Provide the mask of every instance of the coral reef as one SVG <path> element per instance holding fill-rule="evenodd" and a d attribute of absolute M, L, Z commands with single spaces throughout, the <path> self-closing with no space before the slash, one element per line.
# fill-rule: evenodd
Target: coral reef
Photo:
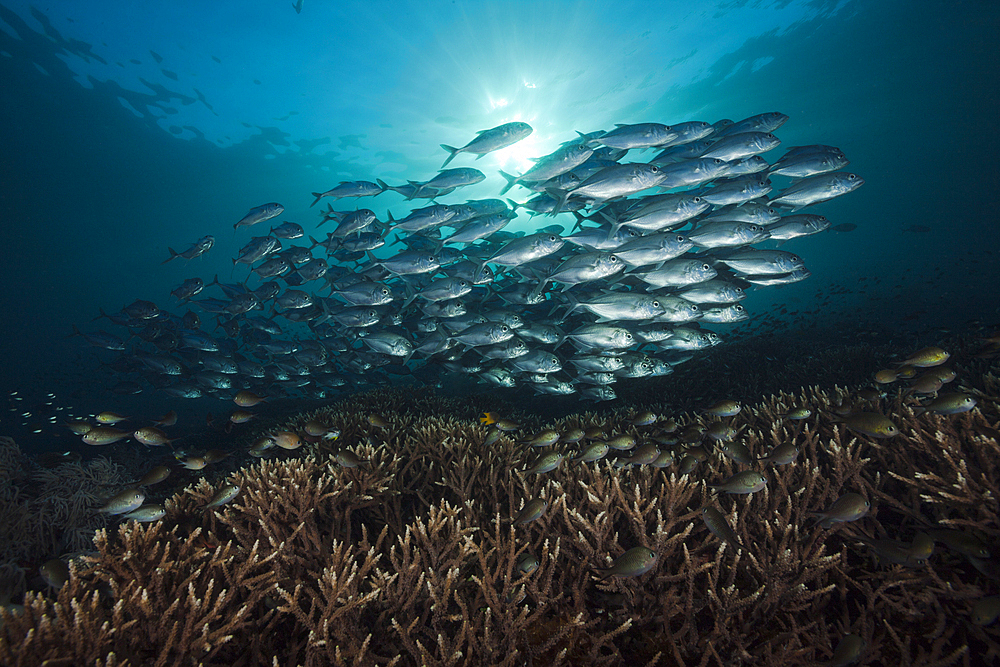
<path fill-rule="evenodd" d="M 487 445 L 488 428 L 475 419 L 484 405 L 418 391 L 380 390 L 294 417 L 279 428 L 301 432 L 309 419 L 341 432 L 339 440 L 319 439 L 296 451 L 268 450 L 273 459 L 253 462 L 226 477 L 241 493 L 222 508 L 203 509 L 222 482 L 200 481 L 166 500 L 167 517 L 150 525 L 131 522 L 97 532 L 95 554 L 72 562 L 70 581 L 53 597 L 29 592 L 21 616 L 0 610 L 0 663 L 15 666 L 43 664 L 144 665 L 689 665 L 813 665 L 827 661 L 845 634 L 859 635 L 865 644 L 858 664 L 975 665 L 1000 660 L 1000 629 L 971 622 L 970 606 L 1000 588 L 988 553 L 973 557 L 964 545 L 995 545 L 999 537 L 1000 447 L 992 402 L 958 415 L 917 414 L 902 397 L 876 399 L 865 408 L 890 416 L 902 435 L 880 440 L 851 431 L 834 416 L 841 403 L 860 401 L 852 391 L 811 387 L 794 394 L 777 394 L 727 420 L 755 457 L 791 442 L 801 451 L 790 465 L 744 465 L 697 441 L 708 456 L 691 472 L 604 460 L 582 464 L 565 460 L 548 474 L 522 474 L 534 455 L 523 441 L 538 429 L 600 428 L 606 436 L 624 434 L 682 452 L 679 434 L 718 421 L 709 415 L 676 414 L 677 434 L 663 417 L 649 426 L 633 426 L 633 413 L 577 414 L 551 421 L 526 413 L 503 413 L 521 426 Z M 822 527 L 813 517 L 849 491 L 872 502 L 866 517 Z M 601 576 L 616 558 L 640 545 L 656 553 L 654 568 L 638 577 Z M 751 466 L 766 474 L 767 487 L 752 494 L 714 494 L 709 486 Z M 925 531 L 946 546 L 914 562 L 893 563 L 889 542 L 907 543 Z M 715 536 L 701 519 L 703 507 L 719 509 L 737 535 L 740 547 Z M 547 503 L 540 519 L 516 525 L 511 519 L 533 498 Z M 342 467 L 336 454 L 347 448 L 367 463 Z M 782 417 L 797 406 L 810 406 L 814 415 L 799 422 Z M 569 455 L 581 447 L 559 442 L 548 448 Z"/>
<path fill-rule="evenodd" d="M 68 462 L 51 469 L 35 466 L 23 455 L 15 442 L 9 438 L 0 438 L 0 561 L 14 561 L 37 566 L 40 562 L 64 553 L 91 550 L 95 530 L 107 524 L 106 516 L 94 512 L 108 497 L 118 491 L 128 480 L 123 467 L 101 456 L 82 463 Z"/>

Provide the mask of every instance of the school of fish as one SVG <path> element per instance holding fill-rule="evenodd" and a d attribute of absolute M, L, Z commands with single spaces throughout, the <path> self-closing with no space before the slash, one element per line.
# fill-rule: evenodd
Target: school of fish
<path fill-rule="evenodd" d="M 285 208 L 276 202 L 255 207 L 233 225 L 237 233 L 263 223 L 274 224 L 266 235 L 251 237 L 232 261 L 235 270 L 247 270 L 246 280 L 229 283 L 192 276 L 170 292 L 182 313 L 140 299 L 105 317 L 129 334 L 74 330 L 91 345 L 121 353 L 108 367 L 116 377 L 115 392 L 130 394 L 155 389 L 183 399 L 211 394 L 229 401 L 241 389 L 267 396 L 327 397 L 338 387 L 359 388 L 403 377 L 426 384 L 443 384 L 450 373 L 476 377 L 488 385 L 526 388 L 542 394 L 574 394 L 593 401 L 613 400 L 618 378 L 665 375 L 695 352 L 721 343 L 720 335 L 702 325 L 724 325 L 750 317 L 741 303 L 748 289 L 801 281 L 811 275 L 799 254 L 759 244 L 821 233 L 832 225 L 823 215 L 797 211 L 858 189 L 864 179 L 843 169 L 849 162 L 841 150 L 827 145 L 794 146 L 770 163 L 763 157 L 782 143 L 774 133 L 789 117 L 773 112 L 733 121 L 631 124 L 577 136 L 518 176 L 504 173 L 499 195 L 528 192 L 526 201 L 491 199 L 442 203 L 488 176 L 474 167 L 445 167 L 469 153 L 479 158 L 520 141 L 534 131 L 526 122 L 512 122 L 484 131 L 460 148 L 441 144 L 448 157 L 434 178 L 392 186 L 381 180 L 344 182 L 314 195 L 314 203 L 332 201 L 312 231 L 292 222 L 275 224 Z M 527 234 L 502 229 L 521 212 L 567 220 Z M 383 221 L 370 209 L 344 204 L 385 194 L 399 198 Z M 179 253 L 171 248 L 168 259 L 192 260 L 212 250 L 215 237 L 207 235 Z"/>

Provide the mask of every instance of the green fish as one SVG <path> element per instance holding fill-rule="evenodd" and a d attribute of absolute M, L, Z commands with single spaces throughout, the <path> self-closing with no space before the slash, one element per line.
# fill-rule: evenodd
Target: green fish
<path fill-rule="evenodd" d="M 52 559 L 43 564 L 39 569 L 39 573 L 46 584 L 56 590 L 61 589 L 68 581 L 70 577 L 70 573 L 66 562 L 60 559 Z"/>
<path fill-rule="evenodd" d="M 560 434 L 556 431 L 551 429 L 547 429 L 540 432 L 527 442 L 525 443 L 533 447 L 544 447 L 553 445 L 560 440 Z"/>
<path fill-rule="evenodd" d="M 573 428 L 568 430 L 562 435 L 561 440 L 566 443 L 574 444 L 583 439 L 586 433 L 583 429 L 577 428 Z"/>
<path fill-rule="evenodd" d="M 733 400 L 722 400 L 713 405 L 708 408 L 702 410 L 703 413 L 722 417 L 727 417 L 734 416 L 740 412 L 742 408 L 741 404 L 737 401 Z"/>
<path fill-rule="evenodd" d="M 923 565 L 933 553 L 935 543 L 932 537 L 922 531 L 915 536 L 909 550 L 909 559 L 913 565 Z"/>
<path fill-rule="evenodd" d="M 626 434 L 617 436 L 608 440 L 607 443 L 611 448 L 619 450 L 629 450 L 636 446 L 636 441 L 634 437 Z"/>
<path fill-rule="evenodd" d="M 682 476 L 693 472 L 699 463 L 699 459 L 691 454 L 685 454 L 682 458 L 679 465 L 679 471 Z"/>
<path fill-rule="evenodd" d="M 632 456 L 624 460 L 630 465 L 645 465 L 652 464 L 660 456 L 660 451 L 654 443 L 648 442 L 643 444 L 633 450 Z"/>
<path fill-rule="evenodd" d="M 634 577 L 646 573 L 655 565 L 657 557 L 656 552 L 646 547 L 633 547 L 615 560 L 610 568 L 602 568 L 604 573 L 600 578 L 603 580 L 613 576 Z"/>
<path fill-rule="evenodd" d="M 93 445 L 108 445 L 133 436 L 131 432 L 118 429 L 106 426 L 98 426 L 91 429 L 81 437 L 86 444 Z"/>
<path fill-rule="evenodd" d="M 717 508 L 710 506 L 705 506 L 702 511 L 702 516 L 703 520 L 711 532 L 717 537 L 727 542 L 740 549 L 744 549 L 735 532 L 729 524 L 724 515 Z"/>
<path fill-rule="evenodd" d="M 706 429 L 705 434 L 717 441 L 731 441 L 737 436 L 737 429 L 731 425 L 723 422 L 714 422 Z"/>
<path fill-rule="evenodd" d="M 113 497 L 101 508 L 97 511 L 113 515 L 124 514 L 132 511 L 141 506 L 145 498 L 144 493 L 137 489 L 126 489 Z"/>
<path fill-rule="evenodd" d="M 171 472 L 170 468 L 160 465 L 162 466 L 156 466 L 148 471 L 135 485 L 139 487 L 152 485 L 160 482 L 164 480 L 169 476 Z"/>
<path fill-rule="evenodd" d="M 491 426 L 487 433 L 486 437 L 484 441 L 484 446 L 491 446 L 497 442 L 502 435 L 502 431 L 495 427 L 496 426 Z"/>
<path fill-rule="evenodd" d="M 912 544 L 897 540 L 887 539 L 870 539 L 863 537 L 858 537 L 857 539 L 869 547 L 874 553 L 879 563 L 895 564 L 907 567 L 920 567 L 926 562 L 914 557 Z"/>
<path fill-rule="evenodd" d="M 947 415 L 956 414 L 972 410 L 977 404 L 976 399 L 970 395 L 961 392 L 941 394 L 935 399 L 929 403 L 913 409 L 915 414 L 929 413 Z"/>
<path fill-rule="evenodd" d="M 849 634 L 843 637 L 835 649 L 830 662 L 824 667 L 845 667 L 859 660 L 866 646 L 866 642 L 859 635 Z"/>
<path fill-rule="evenodd" d="M 209 502 L 205 505 L 203 509 L 207 509 L 223 505 L 234 499 L 240 493 L 240 487 L 230 483 L 223 486 L 217 491 Z"/>
<path fill-rule="evenodd" d="M 662 451 L 659 455 L 650 465 L 657 468 L 666 468 L 673 464 L 674 460 L 674 454 L 670 451 Z"/>
<path fill-rule="evenodd" d="M 768 455 L 758 460 L 765 465 L 786 465 L 792 463 L 797 457 L 800 450 L 795 444 L 790 443 L 782 443 L 773 448 Z"/>
<path fill-rule="evenodd" d="M 645 411 L 637 414 L 629 420 L 629 423 L 635 426 L 646 426 L 654 423 L 657 419 L 656 414 L 650 411 Z"/>
<path fill-rule="evenodd" d="M 908 365 L 923 368 L 931 367 L 941 365 L 951 357 L 949 353 L 937 347 L 928 347 L 912 354 L 912 355 L 898 364 L 904 366 Z"/>
<path fill-rule="evenodd" d="M 720 484 L 709 486 L 714 490 L 731 494 L 749 494 L 764 489 L 766 485 L 766 479 L 764 475 L 757 471 L 750 470 L 737 473 L 732 476 Z"/>
<path fill-rule="evenodd" d="M 574 462 L 590 462 L 599 460 L 605 457 L 610 449 L 607 443 L 603 442 L 599 442 L 589 446 L 575 457 L 573 459 Z"/>
<path fill-rule="evenodd" d="M 346 468 L 354 468 L 368 464 L 367 460 L 360 459 L 354 452 L 345 449 L 338 452 L 335 457 L 336 462 L 340 465 Z"/>
<path fill-rule="evenodd" d="M 166 511 L 162 505 L 155 504 L 153 505 L 144 505 L 124 515 L 123 518 L 130 519 L 140 522 L 151 522 L 160 520 L 166 515 Z"/>
<path fill-rule="evenodd" d="M 877 438 L 887 438 L 899 435 L 899 430 L 893 422 L 883 415 L 876 413 L 871 413 L 861 412 L 846 415 L 840 419 L 852 431 Z"/>
<path fill-rule="evenodd" d="M 973 624 L 981 626 L 988 626 L 995 622 L 1000 614 L 1000 596 L 991 596 L 979 599 L 972 607 L 970 611 L 970 619 Z"/>
<path fill-rule="evenodd" d="M 527 502 L 521 510 L 514 518 L 513 525 L 522 525 L 531 522 L 540 518 L 547 508 L 549 503 L 542 499 L 532 499 Z"/>
<path fill-rule="evenodd" d="M 930 530 L 927 534 L 937 542 L 945 544 L 949 549 L 969 558 L 990 558 L 991 554 L 989 547 L 985 544 L 975 535 L 957 530 L 943 529 L 941 530 Z"/>
<path fill-rule="evenodd" d="M 814 512 L 810 515 L 815 517 L 823 528 L 828 529 L 835 523 L 851 522 L 861 518 L 867 514 L 870 508 L 869 501 L 857 493 L 847 493 L 839 498 L 824 512 Z"/>
<path fill-rule="evenodd" d="M 719 446 L 723 453 L 732 460 L 740 464 L 749 465 L 753 463 L 754 459 L 753 455 L 747 447 L 741 443 L 736 441 L 722 441 Z"/>
<path fill-rule="evenodd" d="M 525 552 L 518 557 L 515 562 L 515 569 L 519 572 L 526 575 L 534 572 L 538 568 L 540 563 L 537 557 L 532 554 Z"/>
<path fill-rule="evenodd" d="M 538 459 L 532 467 L 523 471 L 524 475 L 533 474 L 540 474 L 549 472 L 558 467 L 564 458 L 561 454 L 554 452 L 549 452 Z"/>

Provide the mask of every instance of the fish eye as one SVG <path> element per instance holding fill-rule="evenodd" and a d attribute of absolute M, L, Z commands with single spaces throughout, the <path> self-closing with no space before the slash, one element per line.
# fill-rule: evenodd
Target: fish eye
<path fill-rule="evenodd" d="M 711 269 L 711 266 L 707 263 L 703 263 L 702 267 L 701 268 L 706 271 Z"/>
<path fill-rule="evenodd" d="M 734 305 L 734 310 L 736 310 L 736 312 L 742 312 L 745 310 L 743 306 L 738 304 L 735 307 Z"/>
<path fill-rule="evenodd" d="M 659 302 L 654 300 L 652 303 L 652 305 L 654 308 L 658 308 L 660 304 L 659 303 Z"/>
<path fill-rule="evenodd" d="M 609 256 L 609 261 L 613 263 L 619 261 L 619 259 L 615 254 L 614 256 L 613 254 Z"/>
<path fill-rule="evenodd" d="M 558 238 L 554 235 L 550 235 L 549 237 L 549 241 L 551 242 L 555 242 L 557 239 Z"/>
<path fill-rule="evenodd" d="M 849 180 L 854 180 L 856 177 L 856 175 L 854 174 L 849 174 L 848 177 Z"/>
<path fill-rule="evenodd" d="M 632 334 L 628 332 L 626 332 L 625 335 L 625 339 L 627 340 L 631 340 L 632 338 Z"/>
<path fill-rule="evenodd" d="M 380 292 L 384 295 L 388 295 L 389 294 L 389 290 L 387 288 L 383 288 Z"/>
<path fill-rule="evenodd" d="M 739 294 L 742 293 L 743 293 L 743 289 L 739 287 L 735 287 L 735 292 Z"/>
<path fill-rule="evenodd" d="M 695 196 L 692 201 L 695 203 L 701 203 L 703 198 Z"/>
<path fill-rule="evenodd" d="M 676 237 L 676 241 L 679 243 L 683 243 L 686 240 L 684 236 L 682 235 L 677 235 Z"/>
<path fill-rule="evenodd" d="M 510 328 L 505 325 L 501 325 L 500 330 L 502 331 L 500 332 L 505 332 L 509 330 L 509 329 Z"/>
<path fill-rule="evenodd" d="M 659 168 L 657 166 L 653 165 L 652 164 L 650 171 L 653 173 L 657 173 L 659 172 Z"/>

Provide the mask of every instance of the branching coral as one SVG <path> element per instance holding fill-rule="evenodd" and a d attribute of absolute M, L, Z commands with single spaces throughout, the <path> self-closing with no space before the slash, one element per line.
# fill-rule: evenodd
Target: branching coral
<path fill-rule="evenodd" d="M 880 441 L 854 433 L 832 417 L 834 407 L 849 397 L 846 388 L 825 392 L 813 387 L 747 407 L 733 421 L 740 442 L 758 457 L 790 441 L 801 450 L 794 463 L 767 466 L 736 464 L 716 448 L 694 472 L 681 476 L 676 467 L 624 466 L 612 461 L 569 462 L 544 475 L 523 473 L 532 455 L 521 441 L 536 428 L 600 428 L 607 434 L 670 442 L 669 434 L 633 424 L 630 412 L 584 413 L 546 423 L 532 415 L 511 414 L 524 428 L 486 445 L 486 433 L 467 404 L 383 390 L 293 419 L 280 428 L 295 430 L 311 419 L 341 431 L 340 440 L 314 442 L 301 457 L 259 461 L 237 471 L 227 481 L 240 487 L 239 497 L 221 508 L 202 509 L 217 489 L 203 481 L 170 498 L 165 521 L 151 525 L 127 524 L 97 536 L 97 554 L 72 568 L 72 578 L 54 600 L 29 594 L 23 617 L 1 612 L 0 661 L 17 666 L 64 658 L 95 664 L 314 665 L 579 665 L 583 664 L 812 665 L 829 659 L 840 638 L 852 632 L 865 641 L 862 663 L 913 665 L 975 664 L 975 658 L 999 654 L 998 630 L 968 622 L 971 602 L 996 591 L 996 583 L 960 552 L 936 552 L 925 566 L 878 564 L 869 555 L 877 539 L 910 540 L 919 531 L 962 529 L 987 544 L 996 543 L 1000 445 L 988 435 L 992 426 L 980 411 L 949 417 L 916 414 L 898 398 L 873 406 L 901 424 L 902 437 Z M 811 518 L 849 491 L 872 501 L 868 517 L 826 528 Z M 654 569 L 638 578 L 601 576 L 616 558 L 640 545 L 656 553 Z M 752 466 L 765 472 L 767 487 L 751 495 L 715 495 L 708 486 Z M 718 509 L 735 532 L 738 544 L 715 537 L 700 517 L 707 505 Z M 546 509 L 537 520 L 517 525 L 511 520 L 529 500 L 545 500 Z M 812 407 L 815 415 L 801 423 L 781 417 L 800 404 Z M 347 449 L 368 464 L 347 468 L 337 464 L 337 453 Z M 709 423 L 705 416 L 677 415 L 682 427 Z M 568 456 L 579 446 L 557 443 L 554 449 Z"/>

